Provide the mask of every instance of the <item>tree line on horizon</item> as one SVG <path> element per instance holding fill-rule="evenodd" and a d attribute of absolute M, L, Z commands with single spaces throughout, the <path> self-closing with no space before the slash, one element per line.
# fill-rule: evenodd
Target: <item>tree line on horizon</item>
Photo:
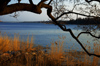
<path fill-rule="evenodd" d="M 100 18 L 79 18 L 75 20 L 64 21 L 63 23 L 66 24 L 74 24 L 87 25 L 95 25 L 96 23 L 96 25 L 100 24 Z"/>
<path fill-rule="evenodd" d="M 73 20 L 75 19 L 71 20 L 67 21 L 68 20 L 64 21 L 63 20 L 57 21 L 61 24 L 72 24 L 85 25 L 99 25 L 100 23 L 100 18 L 79 18 L 77 19 Z M 52 23 L 54 22 L 51 21 L 43 21 L 40 23 L 49 23 L 47 24 Z"/>

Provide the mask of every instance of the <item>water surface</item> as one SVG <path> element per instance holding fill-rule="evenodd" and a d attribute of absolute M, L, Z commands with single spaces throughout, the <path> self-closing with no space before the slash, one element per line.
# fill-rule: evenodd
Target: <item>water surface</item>
<path fill-rule="evenodd" d="M 46 45 L 50 46 L 52 42 L 59 41 L 57 42 L 62 41 L 64 41 L 64 49 L 77 49 L 79 52 L 81 48 L 80 46 L 71 36 L 69 32 L 65 32 L 63 31 L 57 26 L 53 24 L 36 23 L 2 23 L 4 22 L 0 23 L 0 31 L 3 36 L 5 32 L 9 37 L 14 37 L 14 34 L 19 34 L 20 36 L 20 40 L 24 39 L 24 41 L 26 41 L 28 36 L 30 37 L 30 40 L 33 34 L 34 44 L 39 45 L 46 46 Z M 84 34 L 80 36 L 79 39 L 83 44 L 87 44 L 92 47 L 93 50 L 93 43 L 95 42 L 99 42 L 97 41 L 93 41 L 94 38 L 93 38 L 89 35 Z M 83 29 L 74 29 L 78 26 L 76 25 L 66 25 L 66 28 L 68 28 L 72 29 L 73 33 L 77 36 L 79 32 L 83 31 L 81 30 Z M 58 38 L 61 37 L 65 37 L 64 39 L 62 38 Z M 89 42 L 91 43 L 87 43 L 87 41 Z"/>

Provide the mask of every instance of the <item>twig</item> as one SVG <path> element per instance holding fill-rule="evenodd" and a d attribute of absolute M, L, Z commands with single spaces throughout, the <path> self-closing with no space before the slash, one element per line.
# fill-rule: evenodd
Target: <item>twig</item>
<path fill-rule="evenodd" d="M 100 36 L 96 36 L 94 35 L 90 32 L 80 32 L 77 37 L 78 39 L 80 35 L 83 34 L 90 34 L 91 36 L 99 39 L 100 37 Z"/>
<path fill-rule="evenodd" d="M 34 5 L 33 4 L 33 1 L 31 0 L 29 0 L 30 4 Z"/>
<path fill-rule="evenodd" d="M 92 17 L 96 18 L 96 16 L 93 16 L 82 14 L 70 11 L 69 12 L 65 12 L 60 15 L 59 17 L 55 18 L 57 20 L 61 17 L 66 14 L 70 14 L 70 13 L 79 15 L 88 17 Z"/>
<path fill-rule="evenodd" d="M 49 0 L 51 1 L 47 4 L 50 5 L 53 0 Z"/>
<path fill-rule="evenodd" d="M 64 31 L 68 31 L 71 35 L 79 44 L 83 49 L 89 56 L 93 56 L 100 57 L 100 55 L 89 53 L 87 50 L 79 40 L 73 33 L 71 29 L 67 29 L 57 22 L 57 17 L 56 19 L 52 16 L 51 11 L 52 13 L 52 8 L 53 7 L 47 9 L 47 15 L 51 18 L 53 22 L 57 25 Z M 78 14 L 74 12 L 67 12 L 67 14 L 72 13 Z M 81 14 L 80 15 L 86 16 L 88 15 Z M 64 14 L 63 12 L 62 16 Z M 61 17 L 60 15 L 59 18 Z M 65 14 L 66 14 L 66 13 L 65 12 Z M 89 15 L 89 17 L 90 17 L 90 16 Z M 94 17 L 94 16 L 93 15 L 93 17 Z"/>

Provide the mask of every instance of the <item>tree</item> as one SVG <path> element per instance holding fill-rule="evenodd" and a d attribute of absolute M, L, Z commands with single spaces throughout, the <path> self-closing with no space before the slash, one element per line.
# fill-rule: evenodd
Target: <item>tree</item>
<path fill-rule="evenodd" d="M 85 3 L 81 3 L 82 0 L 49 0 L 49 1 L 48 3 L 44 3 L 48 0 L 42 0 L 36 5 L 34 4 L 32 0 L 29 0 L 29 3 L 20 3 L 21 0 L 18 0 L 18 3 L 10 4 L 8 3 L 12 0 L 0 0 L 0 15 L 10 14 L 11 13 L 19 11 L 27 11 L 32 12 L 37 14 L 41 14 L 42 12 L 41 8 L 46 8 L 47 10 L 47 14 L 49 18 L 51 18 L 52 21 L 57 25 L 64 31 L 66 31 L 70 33 L 71 35 L 80 45 L 89 56 L 93 55 L 94 56 L 100 57 L 100 55 L 93 54 L 88 52 L 83 45 L 79 40 L 80 39 L 78 39 L 81 34 L 89 34 L 94 37 L 96 38 L 100 38 L 100 37 L 96 36 L 92 34 L 90 33 L 92 32 L 82 32 L 77 35 L 79 36 L 75 36 L 71 29 L 67 29 L 65 25 L 60 24 L 58 21 L 58 19 L 65 15 L 65 17 L 69 17 L 68 13 L 69 14 L 76 14 L 78 18 L 78 15 L 89 17 L 95 17 L 95 18 L 99 17 L 98 12 L 99 14 L 99 9 L 95 10 L 97 7 L 96 5 L 91 5 L 90 3 L 94 1 L 100 2 L 100 0 L 84 0 Z M 65 1 L 74 2 L 74 5 L 72 9 L 71 10 L 67 10 L 67 12 L 63 12 L 66 10 L 63 3 Z M 82 13 L 80 13 L 74 12 L 75 8 L 77 11 L 77 6 L 82 5 L 82 4 L 86 6 L 84 9 L 81 7 L 79 7 L 79 8 Z M 55 14 L 57 15 L 56 18 L 52 15 L 52 10 L 53 8 L 55 6 L 56 9 L 54 11 Z M 58 1 L 61 5 L 59 7 Z M 55 5 L 53 6 L 53 4 L 57 4 L 56 5 L 56 7 Z M 91 8 L 92 6 L 93 8 L 93 9 Z M 87 10 L 87 11 L 84 10 L 88 9 Z M 86 13 L 88 14 L 83 14 Z"/>

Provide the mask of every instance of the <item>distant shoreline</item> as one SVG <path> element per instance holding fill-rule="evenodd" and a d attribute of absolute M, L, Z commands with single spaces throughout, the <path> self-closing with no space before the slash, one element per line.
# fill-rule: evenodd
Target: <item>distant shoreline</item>
<path fill-rule="evenodd" d="M 100 18 L 83 18 L 85 19 L 78 18 L 80 19 L 72 20 L 66 21 L 68 20 L 64 21 L 63 20 L 61 21 L 57 21 L 61 24 L 65 24 L 68 25 L 66 24 L 73 25 L 100 25 Z M 7 21 L 9 22 L 6 21 L 1 22 L 4 23 L 41 23 L 50 24 L 54 24 L 54 22 L 50 21 L 21 21 L 17 22 L 13 21 Z"/>
<path fill-rule="evenodd" d="M 0 22 L 1 23 L 38 23 L 51 24 L 55 24 L 53 22 L 49 22 L 45 21 L 47 22 Z M 73 24 L 69 23 L 68 23 L 64 21 L 63 21 L 61 22 L 60 23 L 60 24 L 71 25 L 100 25 L 99 23 L 97 24 L 98 23 L 94 24 L 96 23 L 92 24 L 91 23 L 89 24 L 81 24 L 71 23 Z"/>

